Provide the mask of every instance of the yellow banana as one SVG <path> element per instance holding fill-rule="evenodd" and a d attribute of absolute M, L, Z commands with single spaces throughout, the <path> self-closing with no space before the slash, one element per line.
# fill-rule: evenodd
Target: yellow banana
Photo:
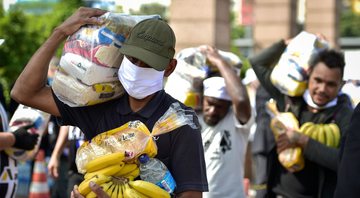
<path fill-rule="evenodd" d="M 119 185 L 118 190 L 117 198 L 124 198 L 123 193 L 123 189 L 122 191 L 123 186 L 122 188 L 123 184 L 117 184 Z"/>
<path fill-rule="evenodd" d="M 319 127 L 319 125 L 318 124 L 314 124 L 314 128 L 313 126 L 310 137 L 315 140 L 317 140 L 318 133 Z"/>
<path fill-rule="evenodd" d="M 115 183 L 111 183 L 113 184 L 108 188 L 106 192 L 109 196 L 110 198 L 116 185 Z"/>
<path fill-rule="evenodd" d="M 114 185 L 113 181 L 111 180 L 108 182 L 104 183 L 101 185 L 100 185 L 105 193 L 109 195 L 110 196 L 107 191 L 108 191 L 109 188 L 113 185 Z"/>
<path fill-rule="evenodd" d="M 276 139 L 280 134 L 282 134 L 286 132 L 286 126 L 275 117 L 271 119 L 270 124 L 270 128 L 271 128 L 273 133 Z"/>
<path fill-rule="evenodd" d="M 125 198 L 127 198 L 124 193 L 125 193 L 125 187 L 124 182 L 122 185 L 121 183 L 121 187 L 120 185 L 121 189 L 122 197 Z"/>
<path fill-rule="evenodd" d="M 147 198 L 149 197 L 141 193 L 130 187 L 128 183 L 125 183 L 123 186 L 123 196 L 127 198 Z"/>
<path fill-rule="evenodd" d="M 101 175 L 111 176 L 115 174 L 120 171 L 123 167 L 124 166 L 124 162 L 120 162 L 120 164 L 118 164 L 112 165 L 96 171 L 92 172 L 87 172 L 84 176 L 85 179 L 93 177 L 94 175 L 103 174 Z"/>
<path fill-rule="evenodd" d="M 306 136 L 311 137 L 312 133 L 316 127 L 316 124 L 312 123 L 312 125 L 310 125 L 310 126 L 303 129 L 304 131 L 303 130 L 304 135 L 308 135 Z"/>
<path fill-rule="evenodd" d="M 134 169 L 134 170 L 130 172 L 125 175 L 123 175 L 123 177 L 128 178 L 130 180 L 132 180 L 140 175 L 140 170 L 141 169 L 138 168 Z"/>
<path fill-rule="evenodd" d="M 119 170 L 116 174 L 115 172 L 115 176 L 123 176 L 133 171 L 137 168 L 138 168 L 138 165 L 136 164 L 132 164 L 126 163 L 121 170 Z"/>
<path fill-rule="evenodd" d="M 302 170 L 304 167 L 304 158 L 302 155 L 302 151 L 300 147 L 297 147 L 293 148 L 289 148 L 287 149 L 282 151 L 278 156 L 278 158 L 281 164 L 288 170 L 292 172 L 294 172 Z"/>
<path fill-rule="evenodd" d="M 141 180 L 137 180 L 133 181 L 129 181 L 129 185 L 134 189 L 139 192 L 149 197 L 164 198 L 170 198 L 170 194 L 166 191 L 160 187 L 150 182 L 145 181 Z"/>
<path fill-rule="evenodd" d="M 335 140 L 334 136 L 332 132 L 332 130 L 328 124 L 324 124 L 324 130 L 326 138 L 326 145 L 330 147 L 335 147 Z"/>
<path fill-rule="evenodd" d="M 118 196 L 118 194 L 119 184 L 115 183 L 114 185 L 115 185 L 114 189 L 111 195 L 111 198 L 117 198 Z"/>
<path fill-rule="evenodd" d="M 97 198 L 97 195 L 92 191 L 90 191 L 86 196 L 86 198 Z"/>
<path fill-rule="evenodd" d="M 325 134 L 323 126 L 323 124 L 319 124 L 318 126 L 317 139 L 319 142 L 325 145 L 326 145 Z"/>
<path fill-rule="evenodd" d="M 85 168 L 86 172 L 93 172 L 104 168 L 115 164 L 119 164 L 123 161 L 125 157 L 125 153 L 123 152 L 115 152 L 117 153 L 113 153 L 98 157 L 92 160 L 85 165 Z"/>
<path fill-rule="evenodd" d="M 339 127 L 334 123 L 330 123 L 329 126 L 332 130 L 332 132 L 334 136 L 335 142 L 335 146 L 333 147 L 337 148 L 339 145 L 340 140 L 341 136 Z"/>
<path fill-rule="evenodd" d="M 83 195 L 86 196 L 91 190 L 89 185 L 90 181 L 92 181 L 99 185 L 100 185 L 106 182 L 111 180 L 111 178 L 110 176 L 100 175 L 96 175 L 92 177 L 81 182 L 78 188 L 79 192 Z"/>
<path fill-rule="evenodd" d="M 300 128 L 300 132 L 304 134 L 305 134 L 306 131 L 313 125 L 315 124 L 312 122 L 307 122 L 303 124 L 302 124 Z"/>

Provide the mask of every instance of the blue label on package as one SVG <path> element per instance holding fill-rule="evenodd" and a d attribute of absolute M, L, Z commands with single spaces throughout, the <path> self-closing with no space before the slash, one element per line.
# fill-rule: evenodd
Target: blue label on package
<path fill-rule="evenodd" d="M 163 179 L 164 180 L 162 180 L 155 185 L 157 185 L 162 188 L 166 190 L 167 192 L 171 194 L 174 190 L 176 186 L 175 180 L 174 179 L 169 171 L 167 171 Z"/>
<path fill-rule="evenodd" d="M 34 128 L 39 129 L 43 122 L 43 121 L 42 117 L 38 117 L 34 122 Z"/>

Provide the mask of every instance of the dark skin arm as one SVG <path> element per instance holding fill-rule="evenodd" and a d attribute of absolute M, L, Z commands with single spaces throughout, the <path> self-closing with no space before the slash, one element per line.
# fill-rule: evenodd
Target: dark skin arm
<path fill-rule="evenodd" d="M 51 88 L 46 85 L 47 74 L 50 61 L 60 44 L 70 35 L 77 31 L 82 25 L 89 24 L 99 25 L 102 23 L 96 17 L 105 13 L 106 11 L 98 9 L 81 7 L 77 11 L 58 27 L 54 29 L 53 33 L 49 37 L 36 52 L 32 57 L 20 75 L 11 91 L 11 97 L 20 103 L 46 112 L 56 116 L 61 116 L 53 98 Z"/>
<path fill-rule="evenodd" d="M 209 46 L 202 46 L 201 49 L 206 53 L 207 59 L 211 64 L 217 67 L 220 72 L 221 76 L 225 79 L 226 89 L 231 98 L 234 111 L 237 119 L 241 124 L 247 123 L 251 116 L 251 107 L 248 95 L 246 88 L 242 83 L 240 77 L 236 73 L 232 67 L 232 66 L 227 63 L 221 56 L 216 48 Z"/>

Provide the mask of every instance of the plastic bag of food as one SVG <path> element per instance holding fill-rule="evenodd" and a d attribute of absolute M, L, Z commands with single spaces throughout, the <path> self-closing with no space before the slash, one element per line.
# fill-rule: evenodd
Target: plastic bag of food
<path fill-rule="evenodd" d="M 5 152 L 12 158 L 19 161 L 24 161 L 29 160 L 34 158 L 39 148 L 42 136 L 47 126 L 48 122 L 50 118 L 50 114 L 44 112 L 30 107 L 25 106 L 20 104 L 17 108 L 12 117 L 9 123 L 9 130 L 12 132 L 23 126 L 32 125 L 32 124 L 35 126 L 27 130 L 30 133 L 34 133 L 39 134 L 39 138 L 37 143 L 34 148 L 34 149 L 29 151 L 16 148 L 5 149 Z"/>
<path fill-rule="evenodd" d="M 213 66 L 208 63 L 206 59 L 206 55 L 202 52 L 204 47 L 205 46 L 198 46 L 200 47 L 186 48 L 180 51 L 175 57 L 178 61 L 178 65 L 172 74 L 168 78 L 164 87 L 165 91 L 178 100 L 182 102 L 186 105 L 196 110 L 201 110 L 202 106 L 201 99 L 202 101 L 202 81 L 209 76 L 219 72 L 217 67 Z M 228 52 L 219 50 L 219 53 L 229 64 L 233 66 L 236 72 L 240 73 L 240 69 L 241 61 L 239 57 L 231 52 Z"/>
<path fill-rule="evenodd" d="M 94 84 L 90 86 L 82 83 L 71 76 L 67 74 L 60 70 L 55 73 L 55 77 L 52 84 L 52 89 L 56 94 L 59 100 L 68 105 L 73 107 L 78 106 L 87 106 L 104 102 L 120 97 L 124 92 L 124 90 L 120 82 L 118 81 Z"/>
<path fill-rule="evenodd" d="M 75 33 L 68 37 L 65 43 L 60 60 L 59 67 L 60 72 L 56 73 L 54 77 L 55 84 L 54 89 L 54 93 L 64 102 L 73 106 L 86 106 L 103 102 L 113 99 L 121 95 L 124 91 L 119 84 L 117 73 L 122 61 L 123 57 L 119 50 L 133 27 L 140 21 L 151 18 L 160 18 L 160 15 L 129 15 L 125 14 L 108 12 L 98 18 L 103 22 L 101 26 L 91 25 L 83 26 Z M 112 85 L 113 89 L 109 92 L 107 91 L 99 93 L 97 88 L 93 88 L 103 84 Z"/>
<path fill-rule="evenodd" d="M 269 100 L 266 105 L 268 113 L 270 114 L 272 118 L 270 124 L 270 126 L 275 137 L 275 140 L 281 134 L 286 133 L 286 130 L 289 128 L 299 131 L 299 123 L 297 119 L 293 113 L 289 112 L 279 112 L 277 109 L 275 100 Z M 278 153 L 278 158 L 280 162 L 285 168 L 291 172 L 296 172 L 302 170 L 304 167 L 304 158 L 302 154 L 302 150 L 299 146 L 294 148 L 290 148 L 283 150 L 279 155 Z"/>
<path fill-rule="evenodd" d="M 308 77 L 307 74 L 309 67 L 309 61 L 312 55 L 318 53 L 322 50 L 328 48 L 328 43 L 322 39 L 313 34 L 303 31 L 294 38 L 292 39 L 284 52 L 281 56 L 278 63 L 274 68 L 270 76 L 271 82 L 284 94 L 291 96 L 301 96 L 307 88 L 307 81 Z"/>
<path fill-rule="evenodd" d="M 125 154 L 125 161 L 128 163 L 136 162 L 138 156 L 145 153 L 150 157 L 157 156 L 156 136 L 169 132 L 184 125 L 188 125 L 193 128 L 198 128 L 193 119 L 194 112 L 182 109 L 178 102 L 172 104 L 162 117 L 155 123 L 151 133 L 147 127 L 140 121 L 131 121 L 119 127 L 102 133 L 81 145 L 76 154 L 76 162 L 79 173 L 85 173 L 85 165 L 90 161 L 98 157 L 111 153 L 124 152 Z"/>

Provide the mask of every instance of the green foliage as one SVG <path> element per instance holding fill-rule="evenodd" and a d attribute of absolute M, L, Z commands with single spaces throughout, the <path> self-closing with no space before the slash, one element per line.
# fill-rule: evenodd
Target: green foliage
<path fill-rule="evenodd" d="M 0 38 L 6 39 L 4 43 L 0 48 L 0 83 L 4 84 L 6 89 L 8 90 L 8 85 L 13 84 L 19 74 L 35 52 L 51 33 L 56 26 L 57 26 L 74 12 L 79 7 L 83 5 L 82 0 L 62 0 L 57 3 L 51 3 L 40 5 L 36 3 L 32 4 L 28 3 L 26 5 L 20 4 L 12 7 L 6 13 L 0 8 Z M 33 11 L 38 5 L 42 9 L 51 9 L 51 11 L 39 12 L 40 13 L 27 12 L 29 9 Z M 62 47 L 60 47 L 57 53 L 58 57 L 61 53 Z"/>
<path fill-rule="evenodd" d="M 340 31 L 340 36 L 343 37 L 360 37 L 360 28 L 359 30 L 360 24 L 360 15 L 358 15 L 354 13 L 350 10 L 343 12 L 342 16 L 341 14 Z"/>
<path fill-rule="evenodd" d="M 167 15 L 166 17 L 167 11 L 167 10 L 166 6 L 162 5 L 158 3 L 151 3 L 149 4 L 145 4 L 141 5 L 139 11 L 130 10 L 130 14 L 139 15 L 149 15 L 156 14 L 160 15 L 162 19 L 167 20 Z"/>
<path fill-rule="evenodd" d="M 17 76 L 24 66 L 29 59 L 31 55 L 36 49 L 40 32 L 34 32 L 29 28 L 28 23 L 28 19 L 21 10 L 14 9 L 6 15 L 0 19 L 0 37 L 5 39 L 5 43 L 0 47 L 0 75 L 8 81 L 13 81 Z"/>

